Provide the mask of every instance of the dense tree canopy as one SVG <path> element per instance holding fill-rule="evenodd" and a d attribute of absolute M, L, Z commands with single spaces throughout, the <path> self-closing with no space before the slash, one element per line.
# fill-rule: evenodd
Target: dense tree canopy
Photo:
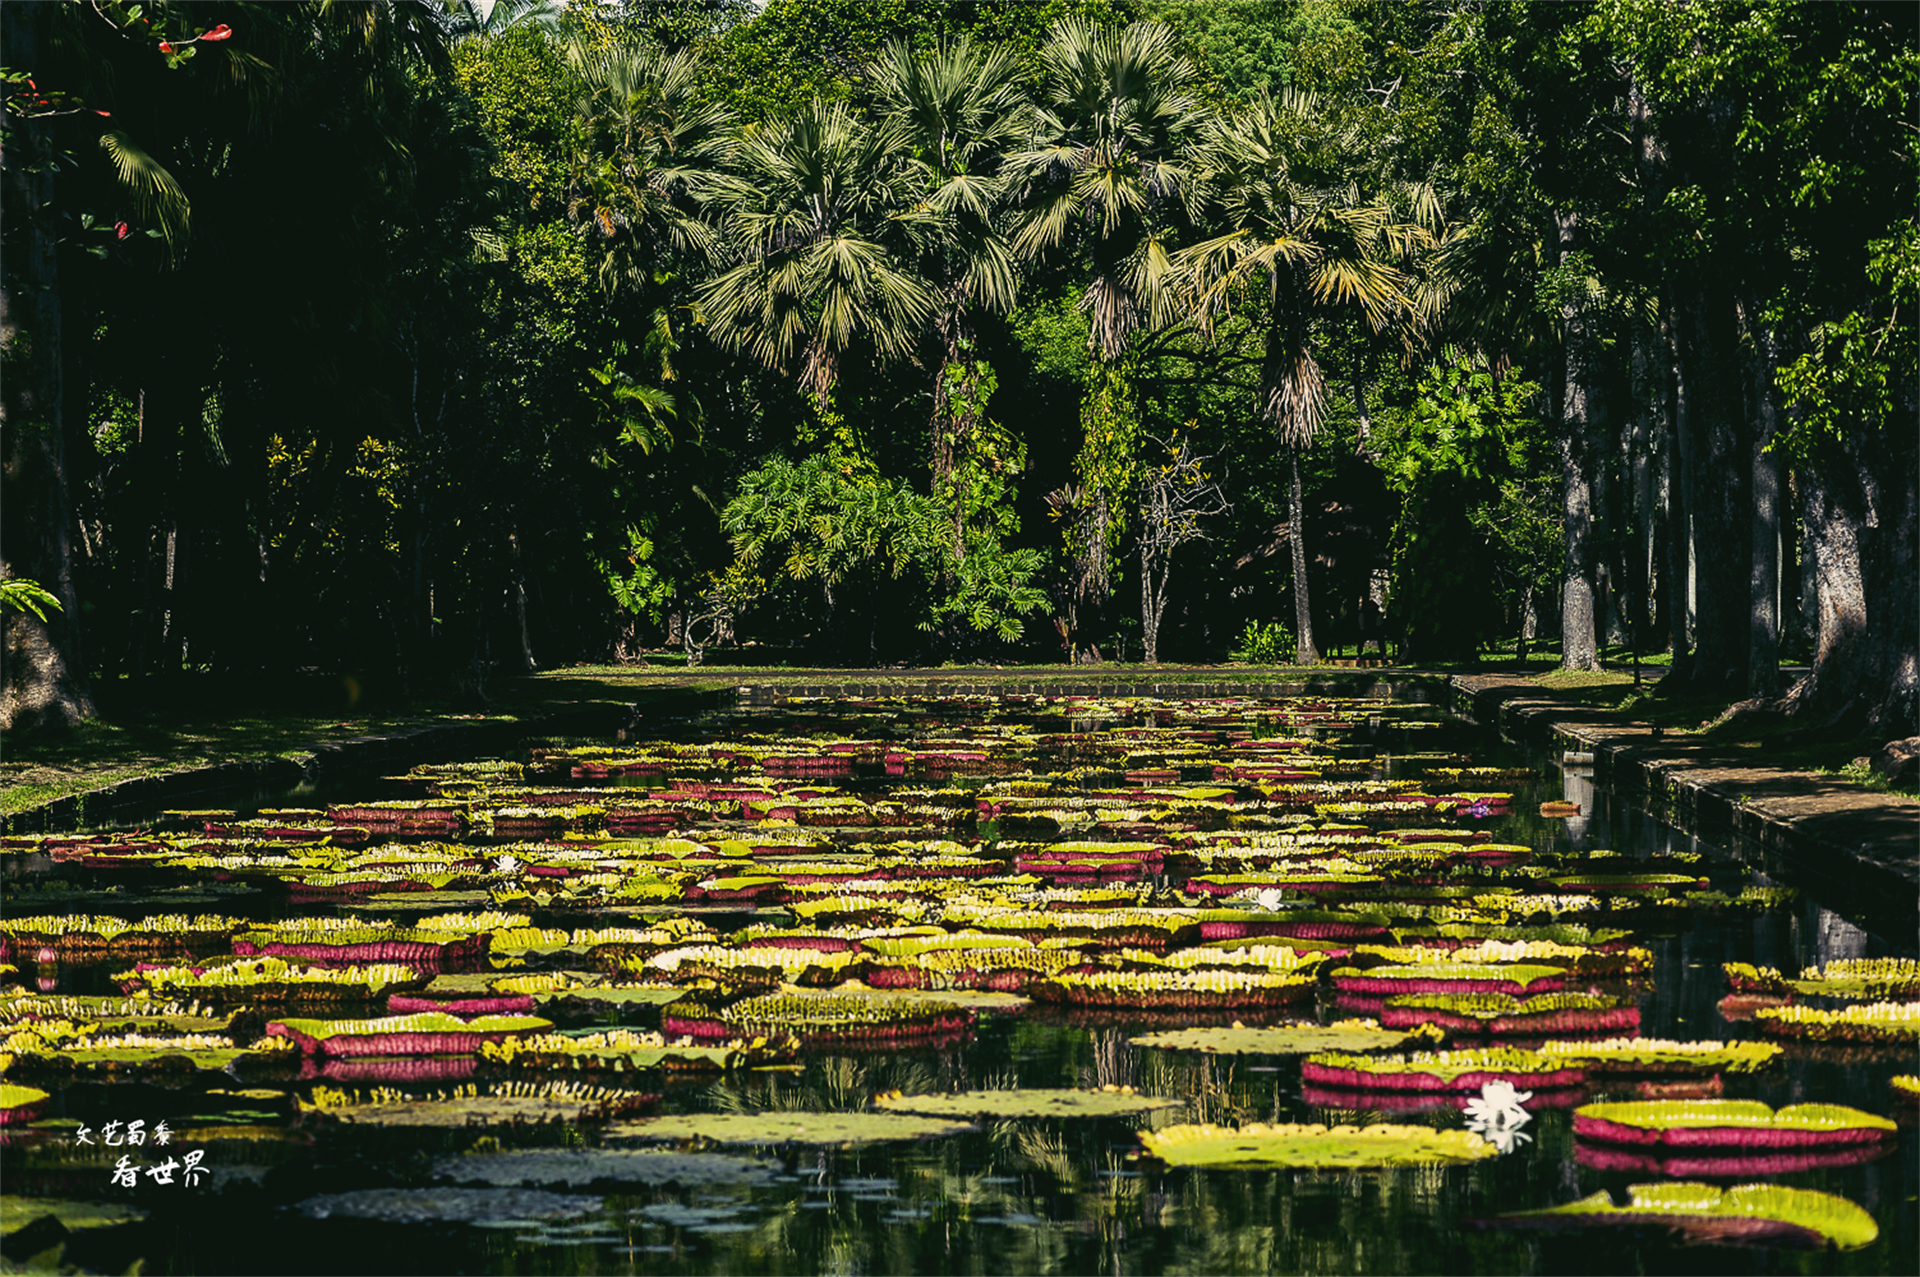
<path fill-rule="evenodd" d="M 1910 6 L 1755 0 L 1387 3 L 1383 0 L 768 0 L 288 0 L 15 0 L 4 7 L 4 725 L 78 721 L 98 680 L 324 669 L 479 691 L 489 672 L 720 646 L 773 662 L 1223 658 L 1279 620 L 1302 661 L 1374 640 L 1414 660 L 1470 660 L 1491 641 L 1557 641 L 1570 668 L 1619 643 L 1673 654 L 1671 683 L 1847 729 L 1915 732 L 1920 500 L 1916 469 L 1916 14 Z"/>

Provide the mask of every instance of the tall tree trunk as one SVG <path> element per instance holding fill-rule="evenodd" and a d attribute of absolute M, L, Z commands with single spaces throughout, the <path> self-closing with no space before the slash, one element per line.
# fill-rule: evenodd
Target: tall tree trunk
<path fill-rule="evenodd" d="M 1748 469 L 1752 498 L 1749 594 L 1750 606 L 1747 696 L 1768 697 L 1779 692 L 1781 478 L 1778 458 L 1768 451 L 1780 424 L 1780 405 L 1773 377 L 1774 362 L 1770 335 L 1756 322 L 1757 312 L 1751 303 L 1742 303 L 1740 311 L 1743 329 L 1742 354 L 1746 369 L 1749 424 Z"/>
<path fill-rule="evenodd" d="M 1318 665 L 1321 659 L 1314 637 L 1308 579 L 1303 491 L 1298 449 L 1288 447 L 1289 478 L 1288 493 L 1289 527 L 1296 633 L 1296 664 L 1303 666 Z"/>
<path fill-rule="evenodd" d="M 1661 311 L 1661 357 L 1667 373 L 1668 394 L 1664 408 L 1664 460 L 1667 479 L 1665 583 L 1665 597 L 1671 677 L 1683 681 L 1691 665 L 1693 628 L 1691 476 L 1689 472 L 1690 447 L 1682 429 L 1686 406 L 1687 385 L 1680 374 L 1673 308 L 1664 296 Z"/>
<path fill-rule="evenodd" d="M 1144 538 L 1140 547 L 1140 563 L 1141 613 L 1145 664 L 1158 665 L 1158 639 L 1161 617 L 1164 610 L 1164 585 L 1156 579 L 1156 563 Z"/>
<path fill-rule="evenodd" d="M 1659 405 L 1664 398 L 1664 383 L 1655 375 L 1654 334 L 1646 323 L 1635 322 L 1631 335 L 1630 400 L 1631 422 L 1625 434 L 1624 472 L 1632 533 L 1625 555 L 1629 570 L 1625 583 L 1629 596 L 1625 612 L 1637 651 L 1644 651 L 1652 631 L 1655 567 L 1655 461 L 1653 451 Z"/>
<path fill-rule="evenodd" d="M 1687 462 L 1690 512 L 1692 516 L 1696 623 L 1695 648 L 1686 686 L 1743 697 L 1748 683 L 1752 562 L 1752 461 L 1746 439 L 1734 301 L 1714 265 L 1697 263 L 1693 279 L 1683 284 L 1676 307 L 1680 360 L 1686 390 L 1681 425 L 1692 450 Z"/>
<path fill-rule="evenodd" d="M 523 672 L 532 672 L 538 668 L 531 643 L 528 599 L 516 520 L 516 525 L 509 529 L 508 540 L 510 555 L 510 587 L 516 620 L 520 661 Z"/>
<path fill-rule="evenodd" d="M 1560 414 L 1559 449 L 1563 481 L 1565 554 L 1561 595 L 1562 669 L 1587 671 L 1600 669 L 1595 639 L 1594 553 L 1592 520 L 1591 435 L 1595 390 L 1592 384 L 1595 360 L 1585 317 L 1577 303 L 1564 308 L 1564 383 Z M 1578 229 L 1574 213 L 1559 214 L 1559 256 L 1563 262 L 1572 251 Z"/>
<path fill-rule="evenodd" d="M 95 715 L 82 656 L 78 600 L 73 579 L 73 509 L 66 465 L 68 410 L 64 380 L 60 287 L 54 207 L 55 151 L 44 120 L 7 119 L 8 145 L 0 159 L 7 205 L 0 296 L 0 352 L 4 352 L 4 386 L 0 388 L 0 578 L 36 580 L 60 603 L 45 618 L 6 608 L 0 623 L 0 729 L 75 724 Z M 0 60 L 12 68 L 36 66 L 50 6 L 13 6 L 0 30 Z"/>
<path fill-rule="evenodd" d="M 1920 733 L 1920 544 L 1920 451 L 1910 429 L 1895 428 L 1877 436 L 1825 448 L 1800 473 L 1804 518 L 1804 549 L 1815 579 L 1817 618 L 1812 669 L 1786 695 L 1782 708 L 1837 731 L 1871 730 L 1891 738 Z"/>

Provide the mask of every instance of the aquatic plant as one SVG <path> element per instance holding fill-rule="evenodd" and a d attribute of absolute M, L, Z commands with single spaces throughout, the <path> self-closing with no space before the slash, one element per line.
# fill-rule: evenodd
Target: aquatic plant
<path fill-rule="evenodd" d="M 1249 971 L 1201 968 L 1191 970 L 1066 972 L 1029 985 L 1029 992 L 1036 999 L 1085 1007 L 1200 1010 L 1288 1005 L 1311 997 L 1317 982 L 1315 974 L 1273 970 Z"/>
<path fill-rule="evenodd" d="M 1772 1063 L 1781 1053 L 1781 1048 L 1771 1043 L 1752 1041 L 1682 1041 L 1625 1037 L 1596 1042 L 1550 1041 L 1539 1046 L 1540 1053 L 1579 1063 L 1590 1074 L 1663 1075 L 1699 1075 L 1756 1072 Z"/>
<path fill-rule="evenodd" d="M 347 1124 L 377 1127 L 431 1127 L 454 1128 L 532 1126 L 602 1122 L 655 1105 L 659 1095 L 565 1080 L 537 1082 L 511 1080 L 486 1084 L 468 1084 L 452 1090 L 421 1095 L 383 1087 L 364 1092 L 314 1086 L 310 1102 L 298 1103 L 301 1113 Z"/>
<path fill-rule="evenodd" d="M 1490 1034 L 1496 1036 L 1543 1036 L 1555 1034 L 1632 1031 L 1640 1026 L 1639 1008 L 1607 995 L 1561 992 L 1520 999 L 1506 994 L 1427 994 L 1385 998 L 1378 1012 L 1382 1027 L 1405 1030 L 1428 1024 L 1454 1032 Z"/>
<path fill-rule="evenodd" d="M 1583 1106 L 1575 1111 L 1575 1133 L 1580 1138 L 1615 1144 L 1684 1148 L 1723 1147 L 1757 1150 L 1878 1143 L 1898 1130 L 1894 1122 L 1857 1109 L 1831 1104 L 1792 1104 L 1776 1111 L 1758 1100 L 1700 1099 L 1602 1103 Z"/>
<path fill-rule="evenodd" d="M 535 1010 L 536 1000 L 529 995 L 514 993 L 481 993 L 427 990 L 417 993 L 394 993 L 388 997 L 385 1008 L 390 1016 L 426 1012 L 438 1012 L 461 1017 L 523 1014 Z"/>
<path fill-rule="evenodd" d="M 722 1007 L 695 997 L 662 1008 L 662 1032 L 701 1041 L 797 1036 L 808 1050 L 826 1047 L 888 1047 L 960 1036 L 972 1030 L 976 1013 L 963 1007 L 938 1003 L 909 1003 L 901 1000 L 845 994 L 802 995 L 794 991 L 748 997 Z"/>
<path fill-rule="evenodd" d="M 1522 963 L 1492 965 L 1467 963 L 1432 962 L 1367 968 L 1343 967 L 1330 973 L 1334 984 L 1341 992 L 1381 996 L 1438 993 L 1501 993 L 1519 996 L 1562 989 L 1568 975 L 1564 968 Z"/>
<path fill-rule="evenodd" d="M 1907 1000 L 1920 995 L 1920 961 L 1903 958 L 1838 959 L 1821 966 L 1806 967 L 1797 979 L 1789 980 L 1774 968 L 1758 968 L 1742 963 L 1723 964 L 1731 986 L 1740 992 L 1783 994 L 1880 1001 Z"/>
<path fill-rule="evenodd" d="M 694 1113 L 672 1114 L 619 1123 L 606 1130 L 607 1140 L 684 1141 L 770 1146 L 796 1144 L 842 1147 L 869 1143 L 937 1138 L 974 1129 L 970 1122 L 908 1113 L 779 1110 L 759 1113 Z"/>
<path fill-rule="evenodd" d="M 1535 1096 L 1532 1091 L 1519 1091 L 1510 1082 L 1494 1081 L 1483 1085 L 1480 1096 L 1466 1100 L 1467 1129 L 1494 1144 L 1503 1154 L 1532 1139 L 1520 1129 L 1533 1118 L 1523 1105 Z"/>
<path fill-rule="evenodd" d="M 1440 1130 L 1412 1125 L 1332 1126 L 1253 1124 L 1236 1128 L 1206 1124 L 1172 1126 L 1136 1133 L 1147 1153 L 1171 1166 L 1216 1169 L 1264 1169 L 1277 1167 L 1354 1168 L 1461 1163 L 1486 1159 L 1499 1153 L 1494 1144 L 1465 1130 Z"/>
<path fill-rule="evenodd" d="M 30 1087 L 0 1082 L 0 1126 L 23 1125 L 39 1117 L 52 1098 L 48 1092 Z"/>
<path fill-rule="evenodd" d="M 447 1014 L 430 1012 L 363 1020 L 284 1019 L 270 1022 L 266 1028 L 267 1035 L 291 1038 L 306 1054 L 331 1056 L 465 1054 L 477 1052 L 483 1043 L 507 1037 L 547 1031 L 553 1028 L 551 1021 L 529 1016 L 483 1016 L 467 1022 Z"/>
<path fill-rule="evenodd" d="M 1431 962 L 1438 956 L 1452 962 L 1488 965 L 1523 963 L 1559 967 L 1584 977 L 1612 977 L 1630 975 L 1650 970 L 1654 961 L 1651 951 L 1641 947 L 1623 947 L 1604 951 L 1548 939 L 1486 939 L 1471 943 L 1443 946 L 1361 944 L 1353 950 L 1356 957 L 1375 957 L 1394 964 L 1417 964 Z"/>
<path fill-rule="evenodd" d="M 1110 1085 L 1096 1090 L 1056 1089 L 1003 1089 L 908 1095 L 895 1090 L 875 1096 L 873 1104 L 882 1110 L 961 1119 L 1026 1119 L 1130 1116 L 1184 1105 L 1184 1099 L 1146 1096 L 1129 1087 Z"/>
<path fill-rule="evenodd" d="M 182 1068 L 223 1070 L 240 1060 L 292 1052 L 290 1044 L 272 1039 L 261 1039 L 246 1047 L 238 1046 L 228 1035 L 193 1033 L 167 1035 L 127 1032 L 116 1034 L 103 1033 L 35 1047 L 22 1040 L 9 1041 L 9 1048 L 18 1054 L 20 1063 L 93 1071 L 163 1071 Z"/>
<path fill-rule="evenodd" d="M 1562 1228 L 1594 1226 L 1667 1227 L 1688 1241 L 1716 1244 L 1827 1246 L 1853 1250 L 1871 1244 L 1880 1234 L 1872 1216 L 1849 1200 L 1826 1193 L 1774 1185 L 1746 1184 L 1724 1189 L 1704 1182 L 1631 1185 L 1626 1206 L 1616 1205 L 1604 1190 L 1563 1206 L 1505 1214 L 1481 1223 L 1501 1227 Z"/>
<path fill-rule="evenodd" d="M 290 1002 L 336 1002 L 366 1000 L 379 994 L 422 988 L 429 977 L 408 966 L 390 963 L 324 968 L 291 963 L 279 958 L 265 958 L 196 966 L 165 966 L 142 964 L 112 977 L 125 991 L 147 990 L 160 995 L 189 995 L 219 1002 L 248 1001 L 275 1004 Z"/>
<path fill-rule="evenodd" d="M 40 951 L 66 958 L 90 954 L 148 954 L 186 952 L 195 947 L 222 943 L 244 920 L 222 915 L 158 915 L 134 921 L 108 915 L 62 914 L 0 919 L 0 959 L 17 955 L 33 956 Z"/>
<path fill-rule="evenodd" d="M 1478 1091 L 1494 1081 L 1540 1089 L 1562 1089 L 1582 1084 L 1585 1072 L 1578 1066 L 1534 1052 L 1505 1047 L 1373 1056 L 1328 1051 L 1308 1056 L 1302 1063 L 1302 1080 L 1347 1090 Z"/>
<path fill-rule="evenodd" d="M 1243 1026 L 1186 1028 L 1154 1032 L 1129 1038 L 1130 1044 L 1140 1048 L 1226 1054 L 1285 1055 L 1334 1051 L 1355 1052 L 1396 1048 L 1421 1040 L 1437 1040 L 1438 1035 L 1387 1031 L 1371 1020 L 1348 1020 L 1325 1026 L 1312 1023 L 1297 1023 L 1260 1027 Z"/>
<path fill-rule="evenodd" d="M 1910 1043 L 1920 1038 L 1920 1002 L 1878 1002 L 1869 1004 L 1854 1004 L 1838 1010 L 1823 1010 L 1801 1006 L 1760 1007 L 1752 1013 L 1765 1032 L 1774 1036 L 1824 1042 L 1837 1041 L 1868 1043 Z"/>
<path fill-rule="evenodd" d="M 399 927 L 387 922 L 349 918 L 303 918 L 256 927 L 232 938 L 233 951 L 240 956 L 275 956 L 334 962 L 405 963 L 431 971 L 463 961 L 483 960 L 491 939 L 487 933 L 454 936 L 447 932 Z"/>
<path fill-rule="evenodd" d="M 671 1041 L 661 1034 L 614 1029 L 577 1036 L 543 1034 L 509 1038 L 481 1045 L 481 1058 L 511 1067 L 547 1070 L 641 1071 L 660 1070 L 672 1073 L 722 1072 L 745 1067 L 765 1067 L 793 1060 L 799 1045 L 796 1039 L 739 1039 L 695 1044 L 689 1037 Z"/>

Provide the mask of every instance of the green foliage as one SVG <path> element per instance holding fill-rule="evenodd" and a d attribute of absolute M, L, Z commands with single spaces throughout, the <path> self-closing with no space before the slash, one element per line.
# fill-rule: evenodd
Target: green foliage
<path fill-rule="evenodd" d="M 606 570 L 606 579 L 610 595 L 624 612 L 658 620 L 667 604 L 675 596 L 675 585 L 653 561 L 654 542 L 635 527 L 626 529 L 627 543 L 624 560 L 613 563 Z"/>
<path fill-rule="evenodd" d="M 1288 626 L 1277 620 L 1263 622 L 1253 620 L 1248 622 L 1241 636 L 1239 645 L 1232 654 L 1234 660 L 1257 665 L 1291 665 L 1297 649 L 1295 637 Z"/>
<path fill-rule="evenodd" d="M 477 114 L 481 128 L 493 146 L 492 171 L 501 179 L 515 185 L 527 205 L 535 210 L 555 208 L 565 193 L 568 160 L 582 140 L 583 122 L 573 107 L 580 90 L 577 79 L 556 44 L 539 30 L 523 27 L 497 39 L 465 41 L 454 55 L 454 78 Z"/>
<path fill-rule="evenodd" d="M 1431 659 L 1471 659 L 1480 634 L 1490 621 L 1485 599 L 1489 583 L 1498 588 L 1504 605 L 1532 588 L 1545 596 L 1560 535 L 1557 484 L 1545 469 L 1551 452 L 1545 428 L 1534 413 L 1539 387 L 1515 375 L 1496 376 L 1484 359 L 1453 348 L 1422 373 L 1409 408 L 1382 413 L 1377 441 L 1383 475 L 1406 502 L 1394 538 L 1394 609 L 1406 626 L 1410 649 Z M 1484 547 L 1484 554 L 1462 553 L 1466 546 Z"/>
<path fill-rule="evenodd" d="M 61 611 L 61 604 L 57 598 L 37 582 L 22 578 L 0 580 L 0 607 L 33 615 L 42 621 L 46 620 L 46 607 Z"/>

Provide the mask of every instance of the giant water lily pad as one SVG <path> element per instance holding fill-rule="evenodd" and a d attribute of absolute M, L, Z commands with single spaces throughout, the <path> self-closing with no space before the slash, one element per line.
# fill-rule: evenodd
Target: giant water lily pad
<path fill-rule="evenodd" d="M 559 1069 L 595 1069 L 622 1071 L 660 1069 L 672 1072 L 719 1072 L 746 1067 L 762 1067 L 790 1061 L 797 1052 L 797 1039 L 772 1040 L 762 1039 L 722 1041 L 705 1044 L 666 1041 L 662 1036 L 615 1029 L 511 1038 L 482 1046 L 482 1058 L 512 1067 L 544 1070 Z"/>
<path fill-rule="evenodd" d="M 779 1162 L 717 1153 L 693 1153 L 664 1149 L 534 1149 L 448 1158 L 435 1163 L 435 1175 L 456 1183 L 503 1187 L 524 1186 L 580 1188 L 603 1182 L 655 1186 L 672 1184 L 684 1188 L 769 1183 L 782 1171 Z"/>
<path fill-rule="evenodd" d="M 1419 1035 L 1380 1028 L 1369 1023 L 1324 1025 L 1292 1024 L 1264 1027 L 1191 1028 L 1150 1033 L 1130 1038 L 1131 1045 L 1147 1048 L 1208 1053 L 1270 1055 L 1308 1054 L 1327 1051 L 1355 1052 L 1398 1049 Z"/>
<path fill-rule="evenodd" d="M 1707 1183 L 1681 1183 L 1630 1186 L 1628 1205 L 1616 1205 L 1605 1191 L 1563 1206 L 1504 1215 L 1485 1222 L 1496 1226 L 1551 1229 L 1595 1226 L 1668 1227 L 1690 1243 L 1823 1246 L 1830 1243 L 1844 1250 L 1867 1246 L 1879 1236 L 1873 1216 L 1849 1200 L 1829 1194 L 1774 1185 L 1748 1184 L 1724 1189 Z"/>
<path fill-rule="evenodd" d="M 538 1086 L 528 1083 L 503 1083 L 483 1092 L 475 1086 L 444 1094 L 413 1097 L 379 1090 L 371 1095 L 347 1094 L 316 1089 L 312 1111 L 338 1122 L 367 1127 L 425 1127 L 442 1128 L 503 1127 L 600 1120 L 650 1106 L 658 1096 L 561 1082 Z"/>
<path fill-rule="evenodd" d="M 1372 1057 L 1331 1051 L 1310 1056 L 1302 1065 L 1302 1078 L 1310 1083 L 1352 1090 L 1473 1091 L 1495 1081 L 1518 1086 L 1549 1089 L 1577 1086 L 1584 1080 L 1584 1072 L 1575 1063 L 1530 1051 L 1501 1047 Z"/>
<path fill-rule="evenodd" d="M 490 1015 L 467 1020 L 437 1012 L 359 1020 L 328 1020 L 292 1018 L 270 1022 L 266 1029 L 267 1035 L 290 1038 L 308 1055 L 403 1055 L 464 1054 L 478 1051 L 482 1044 L 510 1037 L 552 1030 L 552 1022 L 532 1016 Z"/>
<path fill-rule="evenodd" d="M 315 1196 L 299 1203 L 297 1209 L 310 1218 L 344 1217 L 398 1223 L 489 1223 L 523 1220 L 532 1222 L 583 1217 L 599 1211 L 602 1199 L 517 1188 L 439 1188 L 419 1189 L 371 1189 Z"/>
<path fill-rule="evenodd" d="M 0 1083 L 0 1125 L 20 1125 L 34 1120 L 44 1109 L 51 1097 L 46 1091 L 24 1086 Z"/>
<path fill-rule="evenodd" d="M 1497 1155 L 1497 1146 L 1470 1132 L 1406 1125 L 1343 1126 L 1279 1125 L 1256 1124 L 1238 1128 L 1204 1125 L 1175 1126 L 1137 1133 L 1148 1153 L 1172 1166 L 1236 1169 L 1287 1167 L 1340 1169 L 1472 1162 Z"/>
<path fill-rule="evenodd" d="M 1018 994 L 987 989 L 948 988 L 944 989 L 872 988 L 858 981 L 852 981 L 835 987 L 831 992 L 836 995 L 853 994 L 872 1000 L 877 1006 L 907 1009 L 923 1007 L 937 1008 L 958 1007 L 982 1012 L 1013 1013 L 1022 1011 L 1031 1005 L 1031 999 Z M 804 998 L 808 991 L 789 990 Z"/>
<path fill-rule="evenodd" d="M 699 1113 L 666 1115 L 609 1126 L 606 1138 L 663 1141 L 703 1140 L 723 1144 L 777 1145 L 790 1143 L 831 1146 L 936 1138 L 972 1129 L 968 1122 L 902 1113 L 811 1111 L 773 1111 L 756 1114 Z"/>
<path fill-rule="evenodd" d="M 1894 1121 L 1841 1105 L 1821 1104 L 1788 1105 L 1776 1111 L 1760 1101 L 1729 1099 L 1690 1099 L 1589 1104 L 1575 1110 L 1575 1132 L 1580 1137 L 1609 1143 L 1682 1147 L 1732 1147 L 1762 1149 L 1867 1144 L 1889 1138 L 1898 1130 Z"/>
<path fill-rule="evenodd" d="M 1539 1052 L 1577 1064 L 1589 1073 L 1687 1075 L 1754 1072 L 1772 1063 L 1782 1052 L 1782 1048 L 1767 1041 L 1679 1041 L 1659 1039 L 1618 1038 L 1595 1042 L 1553 1041 L 1542 1044 Z"/>
<path fill-rule="evenodd" d="M 1024 1089 L 975 1090 L 949 1094 L 902 1095 L 897 1092 L 878 1096 L 873 1103 L 885 1111 L 964 1119 L 992 1118 L 999 1119 L 1103 1117 L 1139 1114 L 1184 1105 L 1183 1099 L 1143 1096 L 1127 1088 L 1090 1090 Z"/>

